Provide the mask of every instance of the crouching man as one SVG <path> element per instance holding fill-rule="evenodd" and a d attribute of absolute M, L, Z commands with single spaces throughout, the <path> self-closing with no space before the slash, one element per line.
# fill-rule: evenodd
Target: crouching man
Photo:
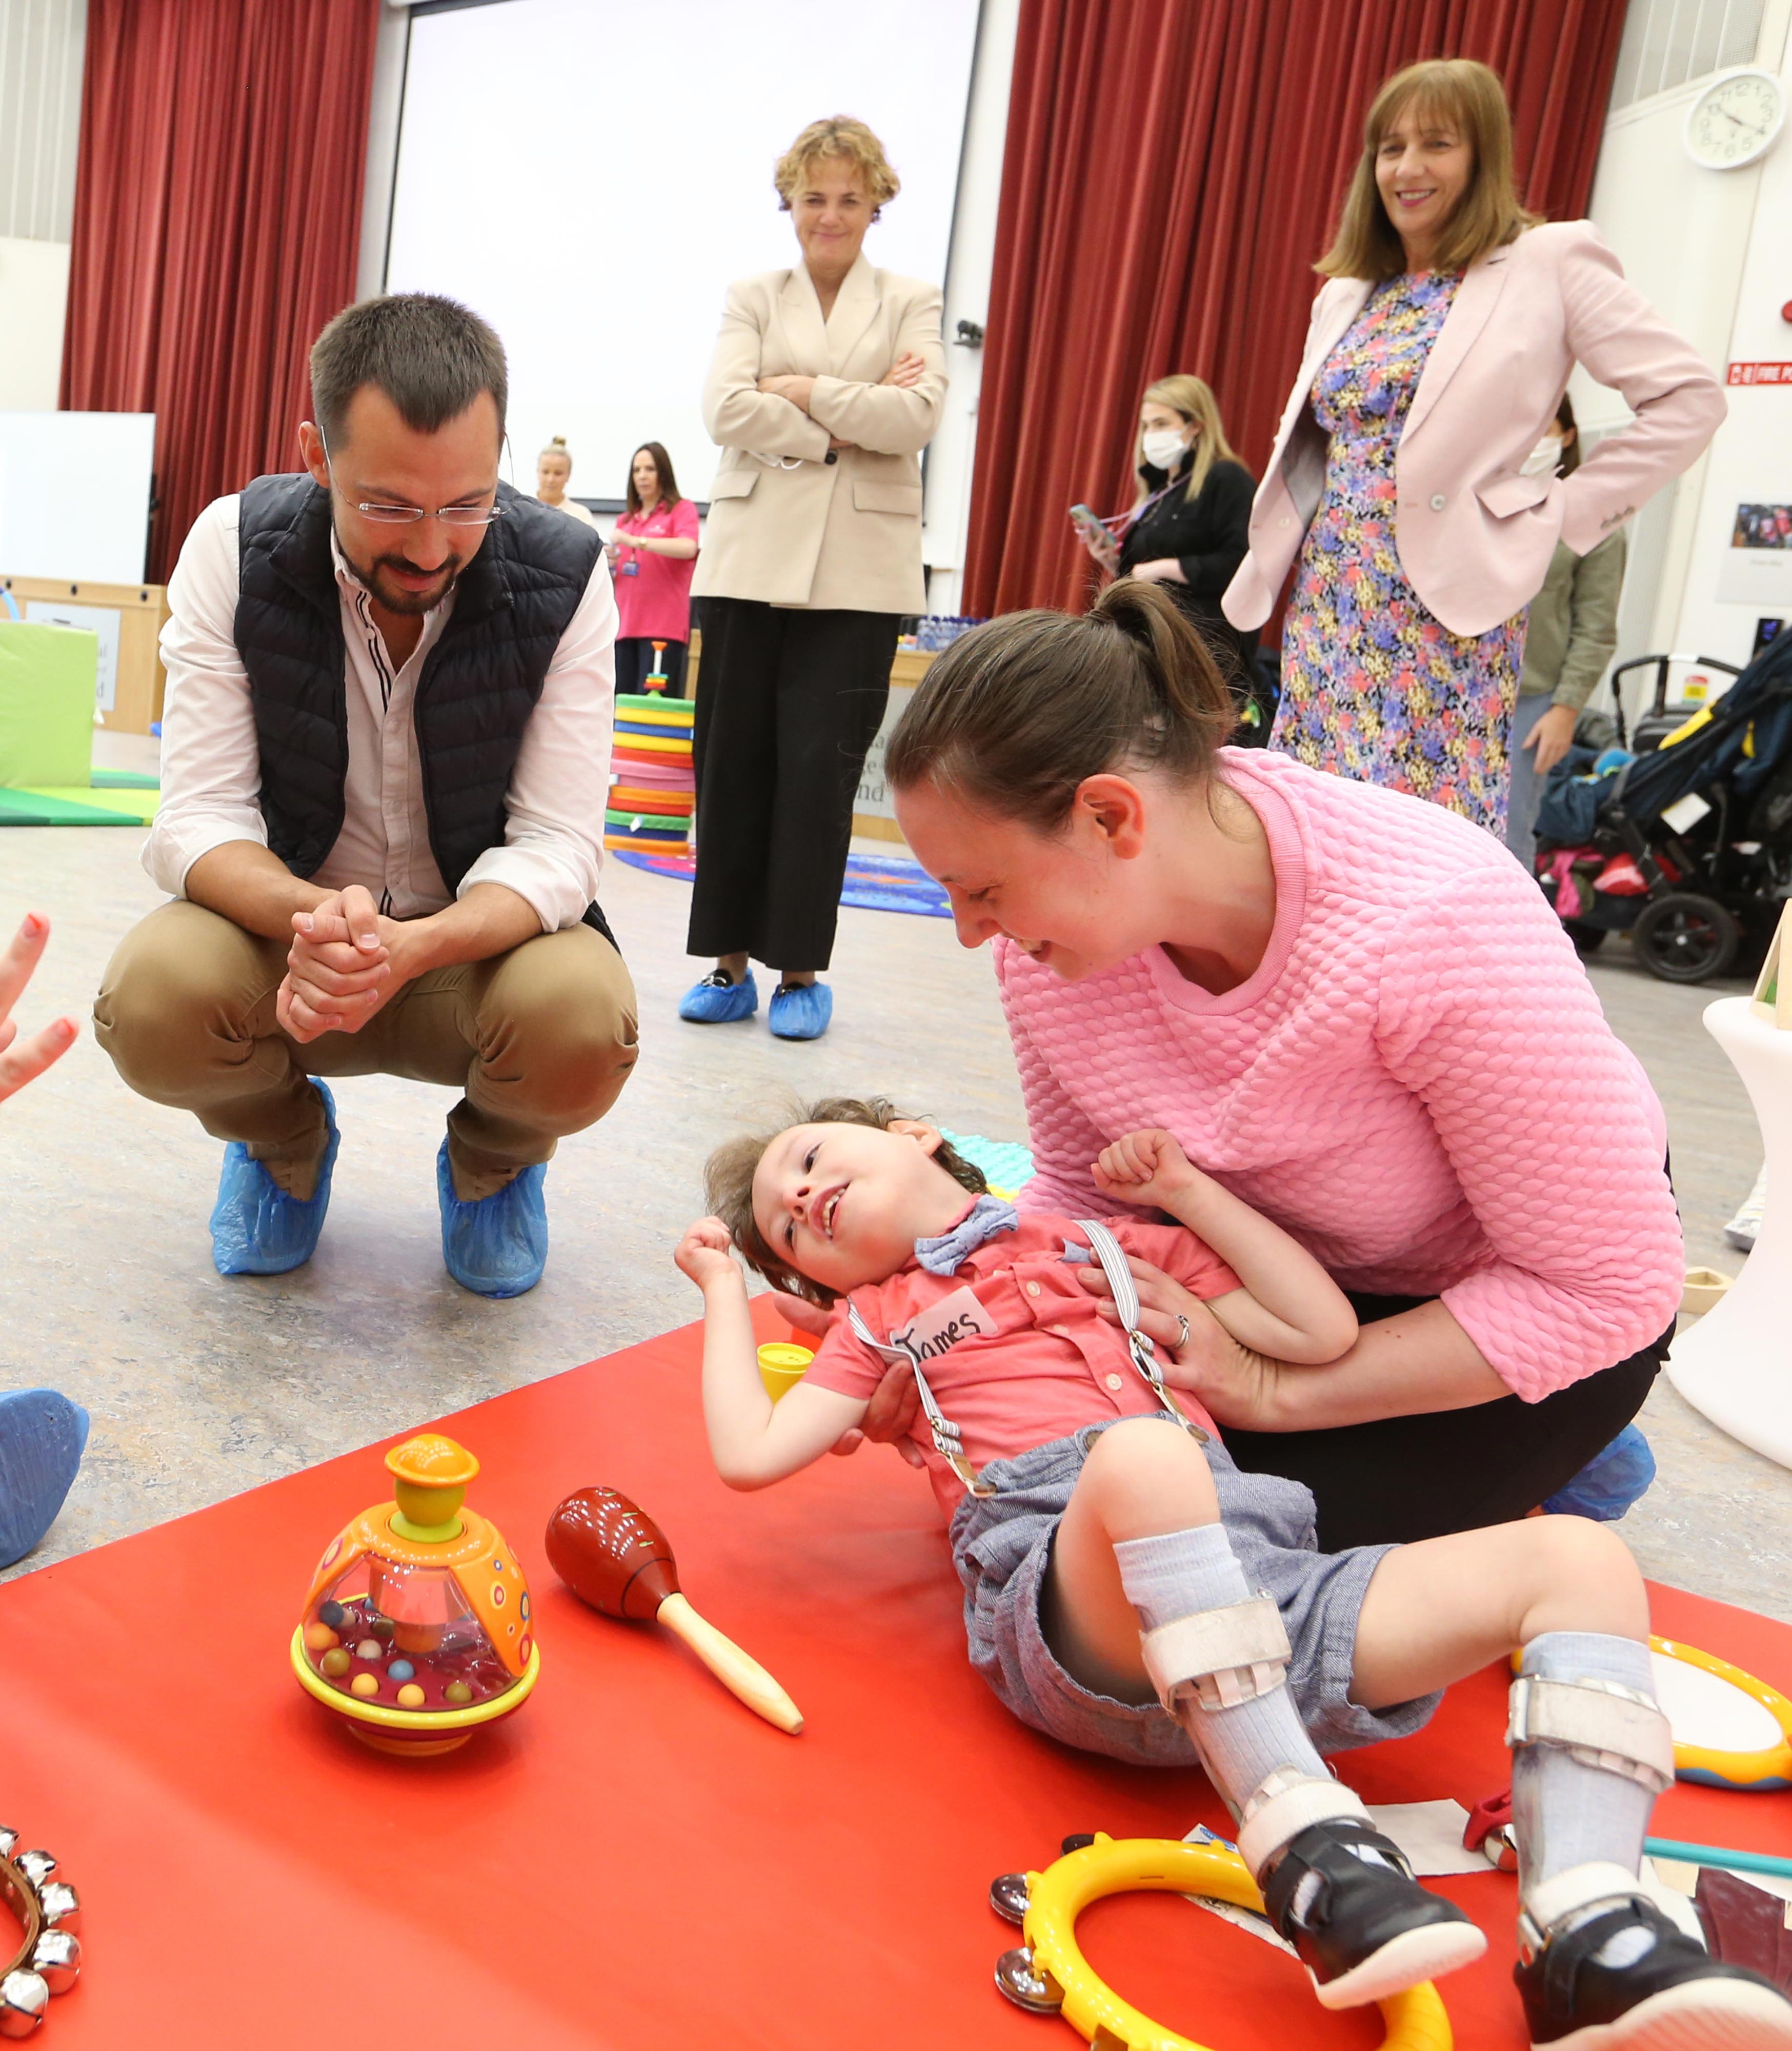
<path fill-rule="evenodd" d="M 559 1137 L 588 1127 L 611 1107 L 636 1057 L 636 1000 L 631 979 L 595 902 L 611 736 L 615 609 L 597 534 L 499 482 L 507 371 L 498 336 L 467 309 L 432 295 L 399 294 L 354 305 L 330 322 L 310 353 L 313 417 L 299 428 L 303 473 L 262 478 L 208 507 L 194 523 L 170 585 L 161 807 L 143 861 L 173 899 L 127 933 L 108 967 L 95 1010 L 98 1036 L 131 1088 L 194 1115 L 227 1148 L 211 1229 L 220 1273 L 283 1273 L 309 1260 L 322 1229 L 339 1136 L 328 1079 L 384 1072 L 459 1088 L 436 1166 L 445 1264 L 458 1283 L 488 1297 L 520 1295 L 540 1279 L 547 1253 L 545 1170 Z"/>

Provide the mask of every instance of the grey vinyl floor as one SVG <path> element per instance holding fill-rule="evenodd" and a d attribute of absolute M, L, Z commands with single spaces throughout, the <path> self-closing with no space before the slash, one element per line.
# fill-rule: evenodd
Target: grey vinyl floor
<path fill-rule="evenodd" d="M 792 1092 L 881 1092 L 958 1130 L 1022 1140 L 1022 1108 L 986 955 L 960 950 L 947 921 L 848 909 L 835 960 L 836 1024 L 818 1044 L 774 1041 L 762 1022 L 723 1029 L 681 1025 L 674 1007 L 693 969 L 683 951 L 686 887 L 612 863 L 603 893 L 641 995 L 642 1060 L 613 1114 L 561 1147 L 547 1182 L 553 1247 L 545 1282 L 527 1298 L 498 1304 L 467 1295 L 443 1272 L 432 1179 L 446 1094 L 392 1078 L 353 1081 L 338 1091 L 343 1135 L 329 1223 L 315 1260 L 290 1277 L 222 1281 L 212 1269 L 206 1227 L 220 1152 L 189 1118 L 133 1097 L 87 1033 L 53 1072 L 0 1109 L 0 1386 L 50 1385 L 85 1404 L 94 1417 L 88 1457 L 61 1519 L 21 1572 L 117 1537 L 689 1321 L 700 1306 L 669 1256 L 679 1230 L 701 1209 L 701 1163 L 717 1137 L 777 1108 Z M 1661 1479 L 1622 1529 L 1656 1577 L 1792 1620 L 1792 1475 L 1726 1438 L 1661 1383 L 1644 1413 Z M 1666 1106 L 1690 1260 L 1736 1270 L 1720 1230 L 1755 1176 L 1760 1149 L 1745 1093 L 1700 1020 L 1715 990 L 1675 989 L 1648 979 L 1617 945 L 1591 971 L 1613 1026 L 1642 1058 Z M 139 865 L 135 829 L 16 829 L 0 833 L 0 932 L 35 908 L 53 921 L 50 951 L 21 1012 L 25 1026 L 66 1008 L 84 1018 L 107 955 L 125 928 L 160 900 Z M 111 766 L 154 768 L 154 743 L 104 735 L 97 755 Z"/>

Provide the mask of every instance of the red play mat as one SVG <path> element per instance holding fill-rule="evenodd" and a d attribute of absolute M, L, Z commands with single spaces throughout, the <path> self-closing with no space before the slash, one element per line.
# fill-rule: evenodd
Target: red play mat
<path fill-rule="evenodd" d="M 381 1446 L 0 1587 L 2 1819 L 57 1854 L 84 1898 L 89 1968 L 75 1992 L 52 2003 L 45 2041 L 57 2051 L 251 2045 L 258 2051 L 312 2051 L 321 2042 L 534 2051 L 978 2046 L 1076 2051 L 1068 2026 L 1015 2011 L 993 1989 L 992 1964 L 1017 1935 L 986 1906 L 993 1876 L 1048 1862 L 1068 1831 L 1172 1836 L 1225 1816 L 1201 1776 L 1122 1768 L 1072 1753 L 1025 1730 L 1001 1709 L 966 1664 L 955 1583 L 926 1482 L 880 1448 L 818 1467 L 760 1496 L 731 1495 L 713 1475 L 701 1430 L 693 1327 L 446 1420 L 484 1464 L 471 1499 L 516 1545 L 534 1588 L 544 1674 L 525 1709 L 447 1760 L 408 1764 L 365 1752 L 299 1690 L 287 1647 L 318 1552 L 348 1516 L 387 1493 Z M 1090 1955 L 1132 2002 L 1222 2051 L 1373 2046 L 1375 2015 L 1325 2016 L 1289 1961 L 1172 1897 L 1135 1897 L 1098 1904 L 1083 1921 Z M 541 1541 L 551 1507 L 574 1487 L 603 1480 L 635 1497 L 669 1532 L 692 1600 L 783 1680 L 809 1719 L 801 1737 L 785 1737 L 743 1709 L 666 1633 L 589 1613 L 553 1580 Z M 1349 1780 L 1372 1802 L 1454 1796 L 1467 1805 L 1505 1783 L 1503 1678 L 1493 1671 L 1455 1690 L 1425 1734 L 1344 1761 Z M 1509 1981 L 1513 1881 L 1492 1873 L 1439 1883 L 1493 1935 L 1489 1959 L 1444 1984 L 1458 2046 L 1517 2048 L 1524 2041 Z M 1724 1606 L 1657 1590 L 1656 1624 L 1792 1689 L 1792 1631 Z M 1792 1839 L 1792 1798 L 1677 1787 L 1657 1812 L 1660 1834 L 1767 1850 Z"/>

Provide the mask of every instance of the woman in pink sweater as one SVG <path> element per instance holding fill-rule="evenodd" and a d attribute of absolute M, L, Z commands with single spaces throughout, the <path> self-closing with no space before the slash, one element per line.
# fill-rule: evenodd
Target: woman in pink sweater
<path fill-rule="evenodd" d="M 1291 1477 L 1313 1489 L 1323 1548 L 1417 1539 L 1521 1516 L 1566 1484 L 1640 1408 L 1671 1336 L 1684 1265 L 1661 1109 L 1637 1061 L 1610 1032 L 1572 947 L 1534 885 L 1502 846 L 1461 818 L 1409 796 L 1220 744 L 1233 714 L 1205 648 L 1158 591 L 1122 581 L 1081 619 L 1043 611 L 1004 617 L 964 637 L 932 668 L 892 737 L 887 760 L 900 822 L 917 858 L 948 889 L 962 943 L 992 941 L 1039 1169 L 1021 1205 L 1083 1216 L 1107 1209 L 1087 1166 L 1113 1138 L 1142 1127 L 1168 1128 L 1196 1163 L 1306 1246 L 1353 1297 L 1363 1329 L 1345 1355 L 1323 1368 L 1289 1365 L 1247 1352 L 1169 1277 L 1140 1269 L 1149 1331 L 1175 1350 L 1242 1467 Z M 896 1369 L 869 1423 L 873 1436 L 905 1432 L 915 1400 Z"/>

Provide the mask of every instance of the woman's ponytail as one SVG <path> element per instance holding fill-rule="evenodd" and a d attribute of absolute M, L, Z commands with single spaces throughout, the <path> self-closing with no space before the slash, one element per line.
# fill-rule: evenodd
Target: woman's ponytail
<path fill-rule="evenodd" d="M 1172 722 L 1212 733 L 1208 751 L 1222 744 L 1237 721 L 1232 696 L 1209 647 L 1189 619 L 1158 583 L 1126 577 L 1107 585 L 1091 608 L 1091 616 L 1108 621 L 1134 641 L 1151 682 L 1161 695 Z"/>
<path fill-rule="evenodd" d="M 1232 693 L 1207 643 L 1173 600 L 1154 584 L 1124 578 L 1103 591 L 1090 612 L 1079 617 L 1043 609 L 1001 616 L 961 637 L 931 666 L 891 737 L 885 762 L 888 782 L 899 791 L 925 780 L 955 789 L 973 805 L 1051 830 L 1060 825 L 1085 779 L 1107 771 L 1154 770 L 1183 783 L 1204 782 L 1236 718 Z"/>

